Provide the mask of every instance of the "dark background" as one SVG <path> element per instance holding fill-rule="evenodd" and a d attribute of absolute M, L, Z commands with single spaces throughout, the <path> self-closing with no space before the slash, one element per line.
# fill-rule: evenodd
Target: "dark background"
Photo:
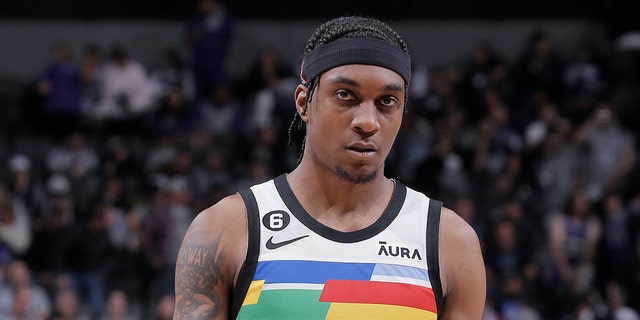
<path fill-rule="evenodd" d="M 460 19 L 491 20 L 510 19 L 588 19 L 607 25 L 613 37 L 625 31 L 640 27 L 638 16 L 640 9 L 640 1 L 634 0 L 535 1 L 529 0 L 458 0 L 436 1 L 413 0 L 379 1 L 365 1 L 366 5 L 348 5 L 349 9 L 344 9 L 345 1 L 336 0 L 314 1 L 295 1 L 291 0 L 269 1 L 252 0 L 254 1 L 222 1 L 228 8 L 236 19 L 287 20 L 323 19 L 337 15 L 352 14 L 369 15 L 388 20 L 415 20 L 428 19 L 437 20 Z M 0 0 L 0 18 L 21 19 L 61 19 L 70 20 L 119 19 L 183 20 L 193 15 L 195 6 L 195 0 L 184 1 L 164 0 L 59 0 L 52 1 L 32 0 L 12 1 Z"/>

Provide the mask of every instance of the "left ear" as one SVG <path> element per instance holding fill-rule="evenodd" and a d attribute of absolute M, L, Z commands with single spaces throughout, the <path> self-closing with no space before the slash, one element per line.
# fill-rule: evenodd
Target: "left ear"
<path fill-rule="evenodd" d="M 301 84 L 300 84 L 296 87 L 295 94 L 295 98 L 296 110 L 301 119 L 305 122 L 307 122 L 307 113 L 305 109 L 305 104 L 307 103 L 308 95 L 307 97 L 308 89 L 308 88 Z"/>

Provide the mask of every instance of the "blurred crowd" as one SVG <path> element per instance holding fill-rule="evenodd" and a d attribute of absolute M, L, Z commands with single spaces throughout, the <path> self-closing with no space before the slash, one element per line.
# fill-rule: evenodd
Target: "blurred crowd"
<path fill-rule="evenodd" d="M 0 128 L 0 261 L 0 319 L 170 319 L 173 308 L 173 275 L 177 250 L 188 225 L 199 212 L 229 194 L 294 168 L 301 146 L 288 147 L 288 128 L 294 113 L 293 91 L 298 83 L 294 61 L 283 61 L 275 49 L 261 50 L 245 75 L 229 76 L 226 64 L 228 47 L 235 36 L 234 24 L 225 9 L 212 0 L 201 0 L 200 13 L 185 29 L 185 50 L 177 48 L 157 52 L 163 62 L 156 66 L 144 65 L 129 55 L 126 47 L 116 44 L 106 49 L 89 43 L 78 59 L 64 44 L 55 45 L 50 63 L 40 77 L 25 85 L 19 98 L 19 122 Z M 473 226 L 480 238 L 487 267 L 488 297 L 484 319 L 640 319 L 640 168 L 638 164 L 640 49 L 585 42 L 569 53 L 560 54 L 549 35 L 540 30 L 524 41 L 521 55 L 512 60 L 502 58 L 488 43 L 479 42 L 460 64 L 441 66 L 415 64 L 407 114 L 385 169 L 388 175 L 445 203 Z"/>

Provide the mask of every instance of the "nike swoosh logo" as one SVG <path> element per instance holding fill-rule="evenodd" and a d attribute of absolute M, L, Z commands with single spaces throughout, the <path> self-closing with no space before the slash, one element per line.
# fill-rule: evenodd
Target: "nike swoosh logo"
<path fill-rule="evenodd" d="M 270 237 L 266 243 L 266 248 L 271 250 L 276 249 L 281 247 L 295 242 L 305 238 L 309 236 L 310 235 L 306 235 L 276 243 L 273 242 L 273 236 Z"/>

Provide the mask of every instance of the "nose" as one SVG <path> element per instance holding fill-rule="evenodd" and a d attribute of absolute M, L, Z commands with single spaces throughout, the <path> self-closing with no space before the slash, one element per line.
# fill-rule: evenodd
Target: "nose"
<path fill-rule="evenodd" d="M 380 124 L 378 120 L 378 110 L 373 102 L 362 102 L 358 107 L 354 109 L 354 117 L 352 121 L 352 129 L 360 134 L 368 135 L 372 135 L 380 129 Z"/>

